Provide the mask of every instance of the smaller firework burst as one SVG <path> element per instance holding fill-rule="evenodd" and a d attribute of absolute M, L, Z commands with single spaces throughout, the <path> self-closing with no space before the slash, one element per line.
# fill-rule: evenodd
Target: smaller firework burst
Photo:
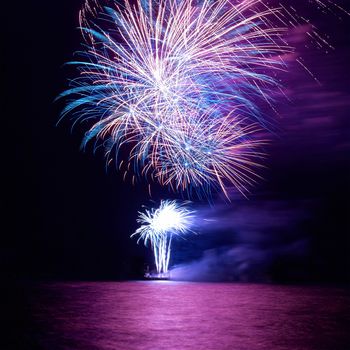
<path fill-rule="evenodd" d="M 194 215 L 193 217 L 194 212 L 186 208 L 186 202 L 180 203 L 175 200 L 162 200 L 158 209 L 146 209 L 145 212 L 139 212 L 138 220 L 136 221 L 142 225 L 130 236 L 138 236 L 138 242 L 142 239 L 145 245 L 150 244 L 153 250 L 156 268 L 158 276 L 166 276 L 168 273 L 169 261 L 170 263 L 171 246 L 172 240 L 174 236 L 181 236 L 186 234 L 191 231 Z"/>

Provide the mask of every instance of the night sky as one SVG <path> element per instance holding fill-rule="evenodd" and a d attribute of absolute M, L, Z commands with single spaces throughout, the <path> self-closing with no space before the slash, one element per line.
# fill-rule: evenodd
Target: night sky
<path fill-rule="evenodd" d="M 5 27 L 2 55 L 3 92 L 5 106 L 2 110 L 4 143 L 2 164 L 5 216 L 2 233 L 1 254 L 1 275 L 10 278 L 60 279 L 111 279 L 134 278 L 141 276 L 143 265 L 151 260 L 151 252 L 128 237 L 136 228 L 137 211 L 150 202 L 146 184 L 140 183 L 134 186 L 122 180 L 122 175 L 112 168 L 106 171 L 103 152 L 93 154 L 91 147 L 82 153 L 79 148 L 85 129 L 77 127 L 71 132 L 69 119 L 56 126 L 63 103 L 53 101 L 67 86 L 66 80 L 73 72 L 63 64 L 72 59 L 74 51 L 80 49 L 81 36 L 78 28 L 78 11 L 83 1 L 63 0 L 56 2 L 39 0 L 32 2 L 16 1 L 2 6 Z M 178 278 L 245 281 L 346 283 L 350 281 L 350 70 L 350 17 L 325 16 L 305 8 L 306 12 L 329 37 L 336 50 L 304 49 L 304 42 L 297 45 L 306 62 L 320 81 L 320 86 L 299 67 L 293 66 L 285 84 L 291 101 L 284 100 L 278 106 L 281 115 L 275 117 L 278 131 L 271 138 L 263 179 L 246 199 L 236 194 L 230 204 L 218 195 L 211 205 L 198 201 L 194 204 L 201 216 L 213 219 L 198 230 L 198 234 L 176 243 L 173 264 Z M 158 201 L 162 198 L 177 198 L 166 190 L 154 187 L 152 200 Z M 350 9 L 350 1 L 337 1 Z"/>

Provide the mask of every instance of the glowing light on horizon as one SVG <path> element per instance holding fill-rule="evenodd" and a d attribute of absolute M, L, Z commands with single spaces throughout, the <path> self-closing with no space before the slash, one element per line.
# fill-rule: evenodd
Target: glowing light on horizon
<path fill-rule="evenodd" d="M 138 220 L 136 221 L 142 225 L 130 236 L 138 236 L 137 242 L 142 240 L 145 245 L 150 244 L 152 248 L 157 272 L 159 276 L 163 276 L 167 274 L 170 261 L 172 240 L 174 236 L 182 236 L 190 232 L 194 217 L 194 212 L 186 208 L 186 203 L 180 203 L 174 200 L 162 200 L 158 209 L 146 209 L 145 212 L 139 212 Z"/>

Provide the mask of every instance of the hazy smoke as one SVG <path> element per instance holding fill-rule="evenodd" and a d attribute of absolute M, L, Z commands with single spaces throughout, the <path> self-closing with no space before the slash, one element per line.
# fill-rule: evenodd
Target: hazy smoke
<path fill-rule="evenodd" d="M 259 201 L 254 202 L 240 203 L 239 208 L 233 208 L 229 206 L 223 206 L 200 213 L 203 218 L 200 232 L 199 240 L 207 242 L 208 248 L 203 250 L 202 257 L 187 263 L 183 263 L 176 266 L 171 270 L 171 278 L 177 280 L 228 281 L 270 281 L 279 277 L 280 269 L 288 279 L 303 273 L 299 263 L 303 260 L 308 250 L 309 237 L 305 231 L 301 229 L 303 222 L 307 221 L 309 211 L 307 202 Z M 288 265 L 288 271 L 284 271 L 284 265 Z"/>

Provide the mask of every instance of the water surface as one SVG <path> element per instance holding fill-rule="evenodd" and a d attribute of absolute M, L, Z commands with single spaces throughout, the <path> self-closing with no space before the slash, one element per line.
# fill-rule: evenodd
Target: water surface
<path fill-rule="evenodd" d="M 347 289 L 318 287 L 299 287 L 268 285 L 211 283 L 188 283 L 161 281 L 138 282 L 49 283 L 32 285 L 27 292 L 27 305 L 30 316 L 30 327 L 23 330 L 29 346 L 22 349 L 35 348 L 53 350 L 58 349 L 87 350 L 91 349 L 102 350 L 222 350 L 256 350 L 346 350 L 350 349 L 350 298 Z"/>

